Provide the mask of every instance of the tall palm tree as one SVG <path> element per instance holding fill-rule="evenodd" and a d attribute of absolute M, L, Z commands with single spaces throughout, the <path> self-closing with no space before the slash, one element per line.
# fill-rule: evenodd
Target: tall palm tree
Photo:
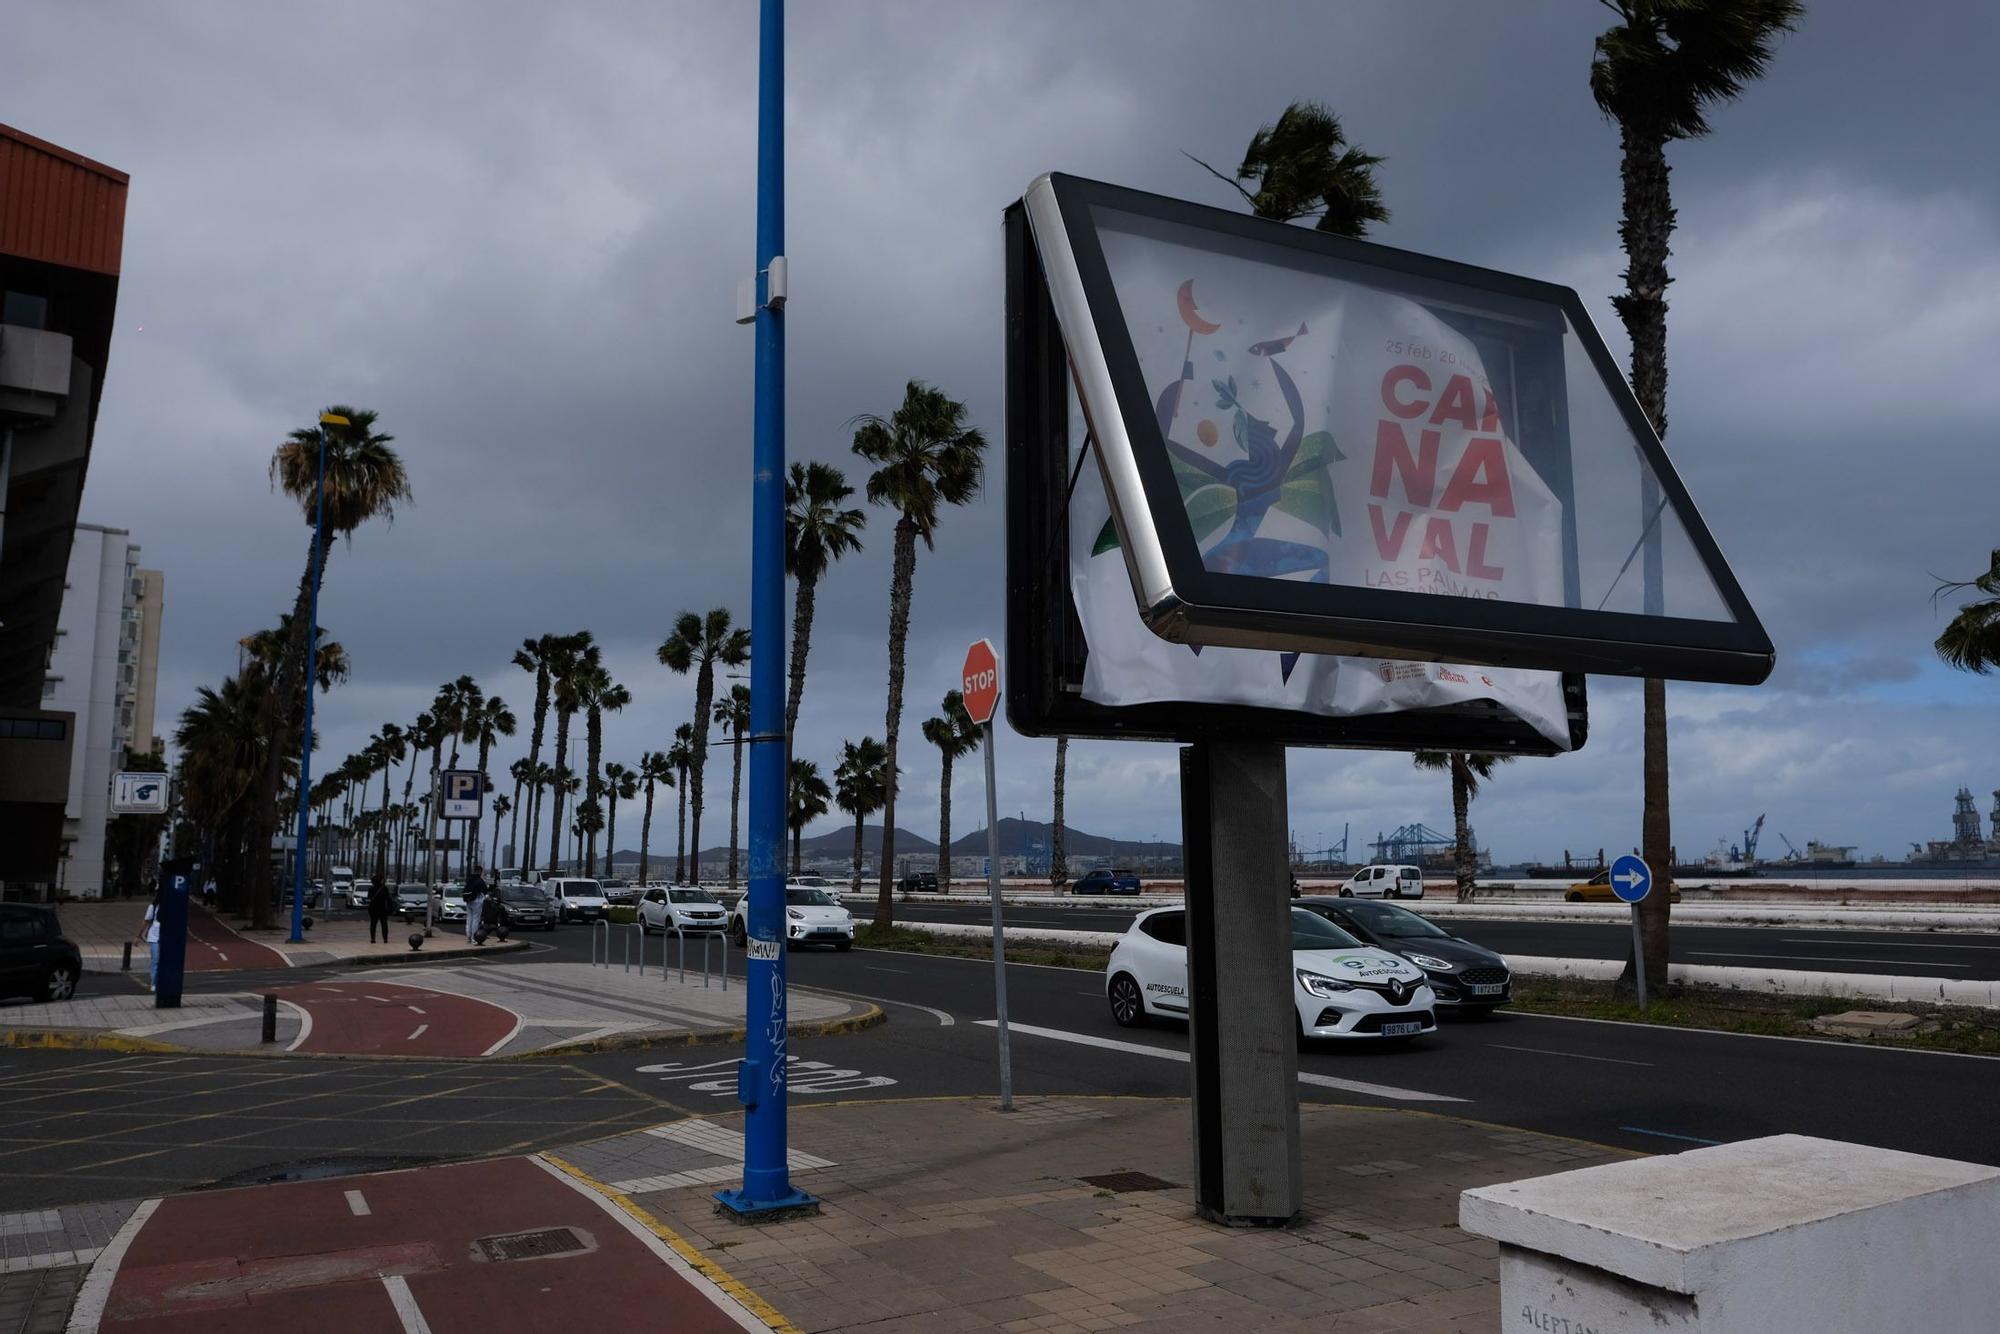
<path fill-rule="evenodd" d="M 289 635 L 274 676 L 275 688 L 267 698 L 267 728 L 271 737 L 250 837 L 255 847 L 268 848 L 275 831 L 284 752 L 292 750 L 303 705 L 303 681 L 307 674 L 308 609 L 315 582 L 322 584 L 334 537 L 347 537 L 372 517 L 393 521 L 395 504 L 412 498 L 401 457 L 389 447 L 393 437 L 375 431 L 376 412 L 335 404 L 326 413 L 346 419 L 347 426 L 319 425 L 294 430 L 275 450 L 269 467 L 273 483 L 301 507 L 308 528 L 323 523 L 325 542 L 308 537 L 306 566 L 299 583 Z M 253 861 L 252 920 L 257 928 L 271 925 L 274 903 L 272 859 L 259 855 Z"/>
<path fill-rule="evenodd" d="M 1512 760 L 1511 756 L 1431 750 L 1420 750 L 1413 753 L 1413 762 L 1418 768 L 1450 773 L 1454 819 L 1456 899 L 1467 903 L 1473 896 L 1476 867 L 1469 822 L 1469 802 L 1478 795 L 1482 781 L 1490 778 L 1495 768 Z"/>
<path fill-rule="evenodd" d="M 739 667 L 748 661 L 751 648 L 749 630 L 734 626 L 728 609 L 716 606 L 703 615 L 685 611 L 676 620 L 672 634 L 658 647 L 658 661 L 679 675 L 695 671 L 696 683 L 689 776 L 692 817 L 691 879 L 699 884 L 700 827 L 704 804 L 704 779 L 710 721 L 713 711 L 715 666 Z"/>
<path fill-rule="evenodd" d="M 738 817 L 741 801 L 743 746 L 750 720 L 750 693 L 747 687 L 738 684 L 714 704 L 714 721 L 729 734 L 732 750 L 732 771 L 729 844 L 729 886 L 732 891 L 736 890 L 739 868 L 739 828 Z"/>
<path fill-rule="evenodd" d="M 921 727 L 924 737 L 939 749 L 941 759 L 940 807 L 940 831 L 937 876 L 940 889 L 949 891 L 951 868 L 951 799 L 953 766 L 956 759 L 969 753 L 979 745 L 980 731 L 965 711 L 962 692 L 954 690 L 946 693 L 942 700 L 941 714 L 925 720 Z"/>
<path fill-rule="evenodd" d="M 677 821 L 676 883 L 687 883 L 687 792 L 689 767 L 692 761 L 693 727 L 684 722 L 676 728 L 674 741 L 665 754 L 665 758 L 676 774 L 675 784 L 678 790 L 679 810 Z"/>
<path fill-rule="evenodd" d="M 1602 0 L 1620 20 L 1597 38 L 1590 70 L 1590 90 L 1600 110 L 1620 128 L 1622 207 L 1620 234 L 1627 256 L 1626 291 L 1612 300 L 1631 341 L 1631 383 L 1640 405 L 1662 440 L 1667 433 L 1666 290 L 1670 281 L 1667 264 L 1675 222 L 1665 150 L 1668 142 L 1707 135 L 1706 112 L 1733 99 L 1766 70 L 1779 36 L 1795 27 L 1804 9 L 1798 0 Z M 1670 882 L 1672 854 L 1668 749 L 1664 681 L 1648 679 L 1643 685 L 1643 854 L 1663 882 Z M 1668 975 L 1670 892 L 1650 893 L 1639 908 L 1646 969 L 1656 978 Z M 1653 529 L 1645 553 L 1647 612 L 1657 613 L 1661 587 L 1661 535 Z M 1641 505 L 1651 514 L 1659 504 L 1657 484 L 1649 472 L 1642 481 Z M 1629 960 L 1616 986 L 1621 995 L 1636 988 L 1635 960 Z"/>
<path fill-rule="evenodd" d="M 388 816 L 391 804 L 391 776 L 393 768 L 403 760 L 409 748 L 409 737 L 402 727 L 393 723 L 385 723 L 377 735 L 378 752 L 381 758 L 382 791 L 380 808 L 384 817 L 377 822 L 377 854 L 375 875 L 386 882 L 388 875 L 388 856 L 390 836 L 390 822 Z"/>
<path fill-rule="evenodd" d="M 876 921 L 885 927 L 893 923 L 894 838 L 900 722 L 902 710 L 906 651 L 918 538 L 933 549 L 941 504 L 964 505 L 977 494 L 983 471 L 985 436 L 966 424 L 966 407 L 926 384 L 910 381 L 903 402 L 888 418 L 861 417 L 853 442 L 854 453 L 875 466 L 866 486 L 868 501 L 898 510 L 894 536 L 889 626 L 889 663 L 886 717 L 884 826 Z"/>
<path fill-rule="evenodd" d="M 1068 881 L 1065 839 L 1065 798 L 1068 737 L 1058 737 L 1054 774 L 1053 797 L 1053 823 L 1051 851 L 1050 882 L 1058 889 Z"/>
<path fill-rule="evenodd" d="M 253 669 L 223 680 L 218 688 L 198 687 L 195 702 L 182 712 L 173 737 L 181 758 L 179 788 L 186 816 L 202 830 L 220 868 L 221 906 L 237 911 L 248 910 L 250 848 L 245 834 L 254 812 L 256 784 L 261 780 L 269 737 L 265 725 L 268 679 Z"/>
<path fill-rule="evenodd" d="M 414 808 L 413 790 L 421 752 L 432 747 L 438 727 L 436 717 L 427 710 L 418 714 L 405 731 L 410 753 L 405 783 L 403 805 L 407 808 Z M 408 844 L 406 839 L 399 842 L 399 852 L 397 877 L 400 881 L 408 878 L 408 859 L 403 853 Z"/>
<path fill-rule="evenodd" d="M 1275 123 L 1260 128 L 1251 140 L 1233 179 L 1200 159 L 1191 159 L 1239 192 L 1257 216 L 1284 222 L 1314 217 L 1317 230 L 1352 238 L 1363 237 L 1369 224 L 1389 221 L 1373 171 L 1386 160 L 1349 144 L 1336 115 L 1321 103 L 1305 101 L 1290 103 Z"/>
<path fill-rule="evenodd" d="M 584 705 L 583 682 L 600 664 L 601 652 L 588 630 L 557 638 L 551 645 L 549 667 L 551 678 L 551 696 L 557 719 L 556 740 L 553 767 L 559 775 L 568 775 L 568 752 L 570 724 L 574 714 Z M 549 864 L 551 871 L 561 861 L 561 835 L 563 831 L 563 799 L 569 790 L 565 781 L 552 784 L 554 800 L 550 835 Z"/>
<path fill-rule="evenodd" d="M 495 819 L 490 852 L 490 865 L 497 867 L 499 862 L 498 847 L 502 820 L 506 818 L 513 809 L 514 803 L 505 793 L 495 796 L 493 806 Z"/>
<path fill-rule="evenodd" d="M 1971 580 L 1941 583 L 1932 600 L 1971 589 L 1987 595 L 1984 599 L 1963 604 L 1957 614 L 1935 641 L 1934 647 L 1941 659 L 1954 668 L 1984 674 L 2000 664 L 2000 548 L 1992 552 L 1988 570 Z"/>
<path fill-rule="evenodd" d="M 602 717 L 605 712 L 618 712 L 631 701 L 630 690 L 614 681 L 601 661 L 594 661 L 580 669 L 576 679 L 576 698 L 586 716 L 587 763 L 586 770 L 586 800 L 602 813 L 604 797 L 601 775 Z M 596 874 L 596 834 L 602 827 L 601 821 L 596 827 L 586 826 L 588 837 L 584 874 L 592 876 Z"/>
<path fill-rule="evenodd" d="M 792 853 L 791 870 L 794 875 L 801 873 L 801 845 L 803 827 L 828 812 L 833 794 L 813 762 L 793 758 L 789 763 L 789 778 L 787 822 L 792 838 Z"/>
<path fill-rule="evenodd" d="M 616 847 L 615 830 L 618 802 L 636 797 L 638 789 L 638 774 L 620 763 L 612 762 L 604 765 L 603 786 L 607 806 L 606 823 L 607 840 L 606 859 L 607 875 L 615 875 L 615 861 Z"/>
<path fill-rule="evenodd" d="M 556 651 L 557 636 L 543 634 L 537 638 L 524 640 L 512 658 L 513 664 L 534 676 L 535 688 L 530 746 L 526 760 L 531 772 L 540 764 L 552 684 L 550 662 Z M 529 794 L 530 808 L 529 815 L 530 837 L 527 854 L 523 856 L 519 842 L 515 846 L 515 859 L 521 862 L 524 878 L 532 878 L 534 859 L 534 832 L 537 826 L 539 787 Z"/>
<path fill-rule="evenodd" d="M 860 508 L 844 507 L 853 492 L 843 473 L 832 465 L 818 461 L 791 463 L 786 488 L 786 568 L 796 581 L 793 632 L 786 711 L 786 738 L 794 737 L 803 693 L 818 583 L 835 559 L 859 549 L 867 515 Z"/>
<path fill-rule="evenodd" d="M 835 778 L 835 800 L 841 809 L 855 815 L 855 827 L 852 867 L 851 892 L 859 894 L 864 848 L 864 818 L 883 808 L 889 791 L 887 748 L 870 736 L 859 741 L 845 743 Z M 883 847 L 889 847 L 885 829 Z"/>
<path fill-rule="evenodd" d="M 463 736 L 478 746 L 478 771 L 480 775 L 482 793 L 486 790 L 489 759 L 492 746 L 500 737 L 512 737 L 517 729 L 517 719 L 501 697 L 495 695 L 482 699 L 470 709 L 465 720 Z M 473 853 L 472 862 L 476 864 L 480 833 L 480 819 L 474 819 L 469 844 Z M 496 802 L 495 812 L 496 826 L 501 813 Z"/>
<path fill-rule="evenodd" d="M 667 756 L 657 751 L 642 752 L 637 775 L 644 789 L 645 801 L 638 878 L 641 885 L 648 883 L 649 867 L 650 831 L 652 821 L 655 787 L 661 783 L 674 785 L 674 767 Z"/>
<path fill-rule="evenodd" d="M 519 831 L 522 806 L 523 788 L 533 783 L 538 764 L 530 758 L 524 757 L 510 764 L 509 772 L 514 780 L 513 798 L 510 807 L 513 813 L 509 835 L 509 859 L 519 868 L 524 879 L 528 879 L 531 873 L 522 856 Z M 531 787 L 528 796 L 529 802 L 533 801 L 534 791 Z"/>
<path fill-rule="evenodd" d="M 582 777 L 567 767 L 554 767 L 551 771 L 549 786 L 551 791 L 557 798 L 554 814 L 556 823 L 552 825 L 552 842 L 559 838 L 561 829 L 562 797 L 576 797 L 582 786 Z M 573 874 L 581 869 L 581 827 L 573 812 L 570 828 L 571 834 L 577 838 L 576 859 L 571 866 Z M 553 845 L 549 874 L 560 875 L 561 859 L 560 844 Z"/>

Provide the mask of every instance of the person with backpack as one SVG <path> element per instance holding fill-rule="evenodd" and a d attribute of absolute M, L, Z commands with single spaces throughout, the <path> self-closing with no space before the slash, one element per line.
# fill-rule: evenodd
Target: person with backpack
<path fill-rule="evenodd" d="M 392 904 L 392 896 L 379 873 L 372 876 L 366 899 L 371 943 L 375 943 L 377 926 L 381 929 L 381 943 L 389 943 L 389 917 Z"/>
<path fill-rule="evenodd" d="M 466 943 L 480 943 L 477 938 L 487 898 L 487 887 L 479 871 L 475 868 L 470 874 L 464 893 L 464 900 L 466 907 Z"/>
<path fill-rule="evenodd" d="M 157 986 L 159 961 L 160 915 L 165 890 L 163 881 L 145 910 L 141 930 L 134 938 L 134 944 L 143 940 L 149 951 L 148 991 L 154 991 Z"/>

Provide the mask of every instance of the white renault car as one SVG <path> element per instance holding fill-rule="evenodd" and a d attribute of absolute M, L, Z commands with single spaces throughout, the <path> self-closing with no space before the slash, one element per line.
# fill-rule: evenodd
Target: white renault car
<path fill-rule="evenodd" d="M 854 917 L 822 888 L 787 883 L 785 890 L 786 938 L 790 944 L 829 944 L 842 952 L 853 947 L 855 928 Z M 746 943 L 748 899 L 747 893 L 730 909 L 729 934 L 740 947 Z"/>
<path fill-rule="evenodd" d="M 726 913 L 721 903 L 704 889 L 678 886 L 648 886 L 642 892 L 638 905 L 638 918 L 644 932 L 648 934 L 654 931 L 724 931 L 726 924 Z"/>
<path fill-rule="evenodd" d="M 1293 989 L 1299 1035 L 1303 1038 L 1387 1039 L 1412 1037 L 1436 1031 L 1435 997 L 1421 970 L 1403 958 L 1367 945 L 1313 912 L 1293 908 L 1291 913 Z M 1113 948 L 1106 970 L 1106 994 L 1116 1023 L 1136 1027 L 1152 1016 L 1187 1018 L 1189 1005 L 1184 909 L 1162 908 L 1141 913 Z"/>

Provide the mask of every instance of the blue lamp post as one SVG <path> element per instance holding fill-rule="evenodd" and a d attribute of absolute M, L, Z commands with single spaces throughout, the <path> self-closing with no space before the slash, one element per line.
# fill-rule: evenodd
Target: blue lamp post
<path fill-rule="evenodd" d="M 319 589 L 324 527 L 326 440 L 328 426 L 350 426 L 349 418 L 324 411 L 320 416 L 317 471 L 315 529 L 308 613 L 308 645 L 302 674 L 305 694 L 302 728 L 300 774 L 298 782 L 298 818 L 294 881 L 294 898 L 289 942 L 303 942 L 303 920 L 309 826 L 310 757 L 312 746 L 313 689 L 317 662 L 317 597 Z"/>
<path fill-rule="evenodd" d="M 715 1197 L 728 1212 L 747 1220 L 817 1209 L 817 1200 L 791 1186 L 787 1158 L 787 1028 L 784 872 L 787 749 L 782 702 L 785 668 L 784 565 L 785 447 L 784 443 L 783 74 L 783 0 L 761 0 L 755 332 L 751 712 L 748 830 L 749 866 L 746 960 L 746 1055 L 738 1070 L 738 1097 L 746 1108 L 744 1181 L 741 1189 L 717 1192 Z"/>

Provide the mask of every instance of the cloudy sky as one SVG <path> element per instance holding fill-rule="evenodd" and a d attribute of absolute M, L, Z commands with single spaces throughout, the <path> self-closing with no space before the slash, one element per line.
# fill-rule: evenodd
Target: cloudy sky
<path fill-rule="evenodd" d="M 167 578 L 160 724 L 235 666 L 234 640 L 288 608 L 309 533 L 265 477 L 271 446 L 328 401 L 374 406 L 409 464 L 415 503 L 333 553 L 320 618 L 353 655 L 355 679 L 322 703 L 323 755 L 344 756 L 384 720 L 408 722 L 444 679 L 469 671 L 526 715 L 533 686 L 507 659 L 524 635 L 591 628 L 636 703 L 607 723 L 606 756 L 631 764 L 688 713 L 692 690 L 653 658 L 675 611 L 724 604 L 747 616 L 751 334 L 731 324 L 735 281 L 752 266 L 755 14 L 750 4 L 626 3 L 95 4 L 17 0 L 0 118 L 132 174 L 119 323 L 82 517 L 129 528 Z M 2000 175 L 1991 170 L 2000 10 L 1971 4 L 1905 9 L 1821 0 L 1762 82 L 1713 117 L 1714 137 L 1671 149 L 1678 215 L 1670 323 L 1670 451 L 1779 647 L 1779 669 L 1763 688 L 1671 687 L 1675 841 L 1699 853 L 1768 811 L 1770 830 L 1890 853 L 1947 833 L 1952 790 L 2000 787 L 2000 683 L 1949 672 L 1932 656 L 1934 576 L 1974 573 L 1993 545 L 2000 346 Z M 1623 357 L 1608 295 L 1619 285 L 1617 139 L 1587 95 L 1591 41 L 1609 15 L 1585 0 L 1500 4 L 832 3 L 793 5 L 788 52 L 790 455 L 845 464 L 854 414 L 890 410 L 911 377 L 944 386 L 996 440 L 1002 431 L 1000 212 L 1036 174 L 1057 169 L 1224 205 L 1232 198 L 1181 153 L 1233 164 L 1250 134 L 1295 98 L 1324 99 L 1374 153 L 1394 219 L 1375 239 L 1574 285 Z M 1593 680 L 1590 744 L 1579 754 L 1504 769 L 1474 809 L 1478 833 L 1505 860 L 1636 843 L 1640 802 L 1637 686 Z M 998 478 L 919 559 L 900 824 L 935 831 L 936 768 L 915 730 L 951 683 L 965 642 L 1001 630 L 1002 505 Z M 869 546 L 823 586 L 799 751 L 828 765 L 840 739 L 882 730 L 889 520 L 876 513 Z M 1418 821 L 1449 827 L 1448 785 L 1398 757 L 1297 751 L 1291 765 L 1291 824 L 1307 846 Z M 1070 822 L 1122 838 L 1178 837 L 1174 756 L 1164 745 L 1079 743 L 1071 749 Z M 1000 808 L 1047 818 L 1053 745 L 1003 736 Z M 959 784 L 960 829 L 979 793 L 971 771 Z"/>

